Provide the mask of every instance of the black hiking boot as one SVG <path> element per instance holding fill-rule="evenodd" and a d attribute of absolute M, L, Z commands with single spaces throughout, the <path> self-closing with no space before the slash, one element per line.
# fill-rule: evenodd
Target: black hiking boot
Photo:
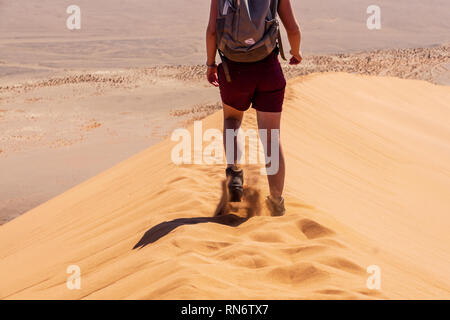
<path fill-rule="evenodd" d="M 243 170 L 238 168 L 235 166 L 231 166 L 226 169 L 226 174 L 228 182 L 229 200 L 229 202 L 241 202 L 241 200 L 243 193 L 243 181 L 244 183 L 243 174 Z"/>

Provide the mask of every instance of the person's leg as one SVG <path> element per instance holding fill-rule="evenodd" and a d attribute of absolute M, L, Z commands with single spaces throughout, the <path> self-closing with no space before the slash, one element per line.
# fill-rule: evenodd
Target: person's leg
<path fill-rule="evenodd" d="M 223 112 L 224 116 L 223 131 L 223 141 L 226 155 L 233 153 L 234 155 L 232 162 L 227 155 L 227 168 L 237 164 L 238 157 L 241 153 L 242 147 L 240 145 L 236 135 L 233 135 L 233 142 L 234 150 L 230 150 L 227 148 L 227 130 L 231 129 L 234 130 L 238 130 L 241 125 L 244 113 L 244 112 L 236 109 L 223 103 Z M 232 141 L 228 141 L 229 145 Z"/>
<path fill-rule="evenodd" d="M 265 146 L 265 154 L 270 162 L 266 165 L 266 169 L 270 190 L 270 196 L 267 198 L 266 203 L 273 216 L 281 216 L 285 214 L 284 200 L 282 196 L 283 192 L 285 176 L 285 164 L 284 157 L 280 142 L 280 124 L 282 108 L 284 100 L 286 81 L 276 52 L 265 60 L 264 64 L 254 73 L 257 78 L 257 82 L 255 92 L 252 98 L 252 107 L 257 110 L 257 120 L 259 129 L 265 130 L 267 138 L 260 134 L 262 141 Z M 275 130 L 276 134 L 272 134 L 271 130 Z"/>
<path fill-rule="evenodd" d="M 268 174 L 268 179 L 271 197 L 275 200 L 281 202 L 285 178 L 285 164 L 284 157 L 280 141 L 280 136 L 279 132 L 280 128 L 281 112 L 267 112 L 257 111 L 257 119 L 259 130 L 264 129 L 267 133 L 267 143 L 263 140 L 266 155 L 273 161 L 278 161 L 278 163 L 270 163 L 266 164 L 266 167 L 278 168 L 274 174 Z M 272 129 L 278 130 L 278 136 L 272 136 Z M 278 156 L 272 154 L 272 150 L 279 153 Z"/>
<path fill-rule="evenodd" d="M 232 80 L 231 82 L 226 81 L 222 63 L 218 68 L 218 77 L 221 99 L 222 97 L 224 120 L 223 139 L 227 162 L 226 175 L 228 183 L 229 199 L 230 202 L 240 202 L 243 195 L 243 187 L 244 179 L 243 170 L 237 166 L 238 162 L 242 154 L 242 147 L 236 133 L 240 128 L 244 113 L 250 107 L 252 98 L 255 90 L 256 84 L 251 77 L 252 73 L 241 70 L 242 65 L 229 62 L 228 66 Z"/>
<path fill-rule="evenodd" d="M 224 120 L 223 139 L 227 162 L 226 174 L 228 182 L 229 200 L 231 202 L 240 202 L 243 194 L 243 182 L 244 184 L 243 170 L 237 166 L 237 162 L 241 154 L 242 147 L 237 137 L 236 131 L 239 130 L 242 122 L 244 112 L 231 107 L 223 103 Z M 233 130 L 231 134 L 227 134 L 227 130 Z M 233 157 L 229 156 L 232 151 Z M 228 140 L 232 138 L 232 142 Z"/>

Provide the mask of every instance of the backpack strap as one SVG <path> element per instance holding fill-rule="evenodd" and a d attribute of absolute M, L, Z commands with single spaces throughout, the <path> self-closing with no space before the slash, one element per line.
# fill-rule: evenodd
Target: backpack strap
<path fill-rule="evenodd" d="M 281 58 L 286 61 L 287 60 L 285 56 L 283 47 L 282 40 L 281 36 L 280 27 L 278 27 L 278 38 L 277 38 L 280 54 Z"/>
<path fill-rule="evenodd" d="M 277 25 L 278 31 L 277 40 L 280 53 L 281 58 L 286 61 L 287 60 L 285 56 L 283 47 L 281 34 L 280 30 L 280 26 L 277 18 Z M 273 0 L 276 1 L 276 9 L 275 16 L 277 16 L 278 10 L 280 3 L 280 1 L 278 0 Z"/>
<path fill-rule="evenodd" d="M 223 65 L 225 75 L 227 82 L 231 82 L 231 78 L 228 66 L 226 60 L 225 56 L 223 54 L 219 48 L 218 51 L 218 52 L 222 62 L 222 67 Z"/>

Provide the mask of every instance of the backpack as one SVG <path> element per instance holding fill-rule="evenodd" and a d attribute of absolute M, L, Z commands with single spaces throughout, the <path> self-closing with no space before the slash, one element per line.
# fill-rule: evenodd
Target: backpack
<path fill-rule="evenodd" d="M 278 0 L 218 0 L 218 13 L 216 23 L 216 36 L 217 46 L 222 62 L 227 79 L 227 81 L 231 81 L 224 57 L 230 60 L 238 62 L 255 62 L 263 59 L 269 55 L 278 45 L 281 57 L 286 61 L 282 46 L 278 20 L 277 21 Z"/>

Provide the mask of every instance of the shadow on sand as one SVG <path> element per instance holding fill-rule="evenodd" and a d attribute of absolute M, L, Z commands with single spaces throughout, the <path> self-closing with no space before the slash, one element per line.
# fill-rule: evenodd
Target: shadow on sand
<path fill-rule="evenodd" d="M 133 249 L 142 248 L 150 244 L 155 242 L 180 226 L 187 225 L 191 225 L 203 223 L 215 223 L 235 227 L 240 225 L 255 215 L 259 215 L 260 211 L 259 199 L 260 195 L 259 190 L 249 187 L 244 187 L 244 201 L 243 206 L 246 213 L 245 217 L 244 217 L 230 213 L 233 209 L 229 201 L 229 197 L 227 187 L 227 182 L 226 180 L 222 182 L 222 194 L 221 199 L 215 211 L 214 216 L 210 217 L 181 218 L 170 221 L 163 222 L 149 229 L 133 248 Z"/>
<path fill-rule="evenodd" d="M 155 242 L 169 233 L 173 230 L 180 226 L 187 225 L 192 225 L 202 223 L 215 223 L 229 226 L 236 227 L 243 223 L 249 219 L 248 217 L 240 217 L 236 215 L 232 214 L 223 215 L 212 217 L 205 217 L 183 218 L 177 219 L 170 221 L 163 222 L 155 226 L 148 230 L 140 240 L 133 248 L 133 249 L 145 247 L 147 245 Z"/>

